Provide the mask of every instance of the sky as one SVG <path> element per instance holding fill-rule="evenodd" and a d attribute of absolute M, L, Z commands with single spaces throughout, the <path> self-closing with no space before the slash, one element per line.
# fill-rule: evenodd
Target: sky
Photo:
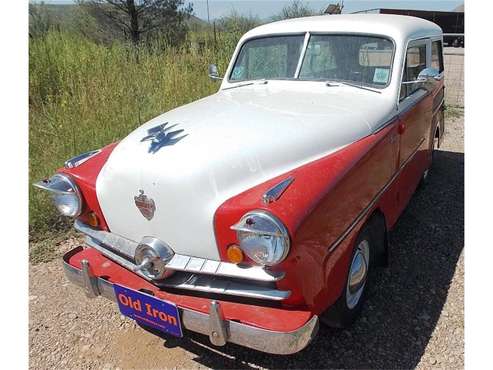
<path fill-rule="evenodd" d="M 250 15 L 265 19 L 277 14 L 281 11 L 283 7 L 291 3 L 291 0 L 209 0 L 209 12 L 211 20 L 230 14 L 233 10 L 243 15 Z M 464 1 L 436 0 L 430 0 L 426 1 L 418 0 L 382 0 L 378 1 L 374 0 L 344 0 L 344 13 L 375 8 L 419 9 L 426 10 L 442 10 L 446 11 L 453 10 L 455 7 L 464 3 Z M 188 0 L 193 4 L 194 10 L 194 14 L 201 19 L 207 20 L 207 4 L 206 0 Z M 329 0 L 325 1 L 317 0 L 303 0 L 305 4 L 317 11 L 324 8 L 331 3 L 336 3 L 340 0 Z M 45 3 L 53 3 L 57 4 L 70 3 L 75 2 L 68 0 L 45 0 Z"/>
<path fill-rule="evenodd" d="M 283 7 L 291 3 L 291 1 L 285 0 L 209 0 L 209 11 L 211 19 L 219 18 L 230 13 L 233 9 L 241 14 L 257 16 L 260 18 L 268 18 L 280 12 Z M 344 13 L 348 13 L 361 10 L 386 7 L 389 8 L 412 9 L 433 10 L 451 10 L 465 2 L 463 1 L 436 0 L 420 1 L 408 1 L 402 0 L 398 1 L 352 0 L 346 0 L 344 3 Z M 191 2 L 193 3 L 196 17 L 207 20 L 207 6 L 206 0 L 196 0 Z M 315 10 L 319 10 L 324 8 L 331 3 L 337 3 L 337 0 L 319 1 L 321 0 L 306 0 L 303 2 Z"/>

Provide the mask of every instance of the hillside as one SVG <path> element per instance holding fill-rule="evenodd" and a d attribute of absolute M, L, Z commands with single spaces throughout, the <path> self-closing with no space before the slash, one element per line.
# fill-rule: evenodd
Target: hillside
<path fill-rule="evenodd" d="M 69 27 L 72 22 L 73 22 L 74 18 L 81 14 L 78 12 L 80 11 L 79 6 L 76 4 L 30 4 L 30 6 L 37 8 L 45 12 L 52 22 L 52 23 L 60 25 Z M 207 22 L 193 15 L 188 19 L 187 23 L 192 30 L 200 29 L 208 26 Z M 29 17 L 29 21 L 31 22 L 31 17 Z"/>

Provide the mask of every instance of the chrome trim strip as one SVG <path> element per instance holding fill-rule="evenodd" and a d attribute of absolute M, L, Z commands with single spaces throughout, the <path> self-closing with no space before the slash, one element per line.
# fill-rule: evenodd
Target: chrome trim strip
<path fill-rule="evenodd" d="M 64 163 L 64 167 L 68 169 L 74 168 L 79 166 L 101 152 L 101 149 L 96 149 L 98 150 L 94 150 L 83 153 L 69 159 Z"/>
<path fill-rule="evenodd" d="M 379 132 L 392 123 L 397 119 L 398 119 L 398 114 L 395 114 L 374 129 L 372 133 L 373 134 L 375 134 Z"/>
<path fill-rule="evenodd" d="M 377 202 L 381 196 L 390 186 L 399 175 L 407 164 L 413 159 L 415 155 L 418 151 L 425 139 L 423 137 L 418 146 L 413 152 L 406 160 L 399 169 L 392 177 L 382 188 L 369 203 L 358 215 L 343 233 L 330 245 L 328 249 L 329 253 L 335 250 L 341 243 L 351 232 L 356 226 L 367 214 Z"/>
<path fill-rule="evenodd" d="M 210 275 L 228 277 L 232 277 L 251 280 L 267 282 L 273 282 L 278 281 L 284 278 L 285 274 L 284 272 L 278 272 L 268 271 L 259 266 L 243 267 L 243 266 L 231 263 L 181 255 L 176 255 L 166 267 L 177 271 L 192 272 Z M 187 265 L 182 268 L 177 264 L 179 263 L 183 264 L 186 259 L 188 259 Z"/>
<path fill-rule="evenodd" d="M 184 308 L 179 307 L 182 326 L 188 330 L 200 333 L 211 337 L 213 335 L 212 331 L 217 330 L 217 325 L 224 329 L 224 339 L 228 342 L 234 343 L 257 350 L 273 354 L 292 354 L 300 351 L 307 346 L 316 335 L 318 331 L 318 316 L 315 315 L 301 327 L 294 331 L 288 332 L 271 331 L 240 323 L 235 321 L 225 320 L 218 315 L 218 323 L 212 324 L 213 319 L 212 314 L 207 314 Z M 65 274 L 69 281 L 78 286 L 84 288 L 84 281 L 90 280 L 94 281 L 100 295 L 112 301 L 117 302 L 112 283 L 101 278 L 88 274 L 89 269 L 84 271 L 71 266 L 68 262 L 68 256 L 72 254 L 73 250 L 63 256 L 63 266 Z M 211 312 L 215 309 L 211 307 Z"/>
<path fill-rule="evenodd" d="M 273 282 L 278 281 L 284 278 L 285 273 L 270 271 L 260 266 L 243 266 L 227 262 L 211 260 L 197 257 L 175 254 L 166 266 L 167 269 L 178 271 L 189 272 L 225 277 L 229 277 L 266 282 Z M 98 250 L 106 256 L 112 259 L 130 269 L 136 268 L 133 260 L 138 243 L 108 232 L 94 229 L 77 219 L 74 224 L 74 228 L 87 236 L 86 240 L 88 244 Z M 116 254 L 112 250 L 118 251 Z M 123 255 L 126 259 L 119 255 Z M 141 276 L 145 276 L 137 272 Z"/>
<path fill-rule="evenodd" d="M 153 282 L 156 286 L 203 292 L 213 294 L 227 295 L 241 297 L 265 300 L 278 301 L 284 300 L 291 295 L 291 291 L 287 290 L 286 291 L 254 284 L 247 282 L 233 281 L 229 279 L 223 279 L 197 274 L 190 273 L 186 274 L 176 274 L 158 282 Z"/>
<path fill-rule="evenodd" d="M 124 238 L 112 233 L 100 230 L 95 229 L 77 219 L 74 223 L 74 229 L 84 234 L 95 243 L 99 245 L 104 248 L 106 247 L 112 249 L 116 250 L 130 259 L 134 259 L 135 250 L 139 244 L 128 239 Z"/>
<path fill-rule="evenodd" d="M 291 184 L 294 180 L 294 177 L 290 176 L 289 177 L 280 182 L 269 189 L 262 195 L 262 200 L 264 204 L 268 204 L 273 202 L 279 199 L 280 197 L 284 192 Z"/>

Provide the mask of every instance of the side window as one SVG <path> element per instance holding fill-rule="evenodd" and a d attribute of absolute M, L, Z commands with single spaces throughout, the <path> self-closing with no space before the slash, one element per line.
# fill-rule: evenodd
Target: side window
<path fill-rule="evenodd" d="M 443 72 L 444 68 L 443 63 L 442 42 L 439 40 L 432 42 L 432 50 L 431 63 L 431 67 L 436 69 L 440 71 L 438 72 Z"/>
<path fill-rule="evenodd" d="M 402 81 L 412 81 L 416 80 L 419 74 L 422 70 L 426 68 L 426 46 L 424 43 L 423 45 L 413 46 L 408 48 L 406 58 L 404 70 L 403 77 Z M 410 95 L 421 88 L 421 84 L 417 83 L 413 84 L 402 84 L 401 89 L 400 98 L 401 100 Z"/>

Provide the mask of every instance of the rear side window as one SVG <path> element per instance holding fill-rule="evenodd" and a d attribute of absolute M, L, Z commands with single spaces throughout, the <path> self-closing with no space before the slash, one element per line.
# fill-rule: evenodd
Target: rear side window
<path fill-rule="evenodd" d="M 443 64 L 442 41 L 438 40 L 432 42 L 432 50 L 431 63 L 431 67 L 436 69 L 440 71 L 438 72 L 443 72 L 444 69 Z"/>
<path fill-rule="evenodd" d="M 408 48 L 406 57 L 406 61 L 403 76 L 403 81 L 413 81 L 417 79 L 419 74 L 422 70 L 426 68 L 426 46 L 424 43 L 423 45 L 415 46 Z M 406 97 L 410 95 L 421 88 L 421 84 L 417 83 L 415 84 L 401 85 L 401 91 L 400 98 L 401 100 Z"/>

